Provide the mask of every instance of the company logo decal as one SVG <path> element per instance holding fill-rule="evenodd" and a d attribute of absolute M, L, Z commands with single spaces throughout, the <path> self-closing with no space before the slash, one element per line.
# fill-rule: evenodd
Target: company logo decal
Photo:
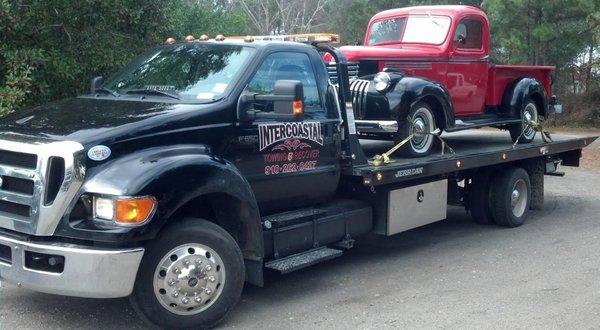
<path fill-rule="evenodd" d="M 323 139 L 321 127 L 321 124 L 317 122 L 290 122 L 292 123 L 268 124 L 259 125 L 259 141 L 260 145 L 259 150 L 261 151 L 270 146 L 279 142 L 294 139 L 312 141 L 320 145 L 323 145 Z"/>
<path fill-rule="evenodd" d="M 402 170 L 397 171 L 397 172 L 395 175 L 396 178 L 423 174 L 423 167 L 418 167 L 420 168 L 414 168 Z"/>
<path fill-rule="evenodd" d="M 90 159 L 96 161 L 101 161 L 107 159 L 111 154 L 111 150 L 109 147 L 102 145 L 98 145 L 89 149 L 87 154 Z"/>

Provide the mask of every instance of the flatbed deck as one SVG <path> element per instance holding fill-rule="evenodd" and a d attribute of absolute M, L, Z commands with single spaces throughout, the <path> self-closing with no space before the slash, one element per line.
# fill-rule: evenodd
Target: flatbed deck
<path fill-rule="evenodd" d="M 515 149 L 508 133 L 501 131 L 478 130 L 454 133 L 444 133 L 443 138 L 454 151 L 453 155 L 447 148 L 444 156 L 440 154 L 441 149 L 426 157 L 418 158 L 403 158 L 391 157 L 393 162 L 382 166 L 375 166 L 370 164 L 354 166 L 352 171 L 354 176 L 360 176 L 365 180 L 369 180 L 373 186 L 395 183 L 471 169 L 516 161 L 543 156 L 563 155 L 575 152 L 578 158 L 580 150 L 598 138 L 594 136 L 552 135 L 553 142 L 544 143 L 538 134 L 533 142 L 529 144 L 517 145 Z M 394 143 L 385 141 L 361 140 L 361 145 L 366 157 L 370 159 L 376 154 L 384 153 L 392 147 Z"/>

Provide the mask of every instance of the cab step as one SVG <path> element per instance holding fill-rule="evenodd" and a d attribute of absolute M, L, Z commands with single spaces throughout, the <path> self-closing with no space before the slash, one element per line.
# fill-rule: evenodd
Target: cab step
<path fill-rule="evenodd" d="M 283 274 L 289 273 L 318 263 L 333 259 L 342 255 L 344 253 L 340 250 L 325 247 L 321 247 L 314 249 L 271 261 L 266 263 L 264 267 L 278 271 Z"/>

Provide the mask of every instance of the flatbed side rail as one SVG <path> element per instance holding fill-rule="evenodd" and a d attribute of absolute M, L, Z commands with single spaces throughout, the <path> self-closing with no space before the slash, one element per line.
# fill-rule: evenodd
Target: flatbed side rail
<path fill-rule="evenodd" d="M 558 155 L 581 150 L 597 139 L 597 137 L 574 137 L 544 144 L 522 145 L 513 149 L 509 144 L 506 149 L 490 151 L 466 153 L 458 153 L 454 155 L 438 156 L 424 160 L 416 159 L 412 161 L 405 159 L 382 166 L 375 166 L 371 165 L 357 166 L 353 168 L 353 176 L 361 177 L 366 186 L 377 186 L 396 183 L 472 169 L 501 164 L 540 157 Z M 573 165 L 572 161 L 564 165 Z"/>

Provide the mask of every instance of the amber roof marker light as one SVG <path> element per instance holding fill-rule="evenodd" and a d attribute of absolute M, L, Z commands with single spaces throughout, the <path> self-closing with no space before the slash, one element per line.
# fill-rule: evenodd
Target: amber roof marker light
<path fill-rule="evenodd" d="M 176 39 L 172 37 L 170 37 L 166 39 L 165 43 L 171 45 L 169 44 L 174 44 L 176 41 Z"/>
<path fill-rule="evenodd" d="M 193 35 L 190 35 L 186 36 L 185 40 L 187 43 L 191 43 L 195 41 L 196 39 Z"/>

